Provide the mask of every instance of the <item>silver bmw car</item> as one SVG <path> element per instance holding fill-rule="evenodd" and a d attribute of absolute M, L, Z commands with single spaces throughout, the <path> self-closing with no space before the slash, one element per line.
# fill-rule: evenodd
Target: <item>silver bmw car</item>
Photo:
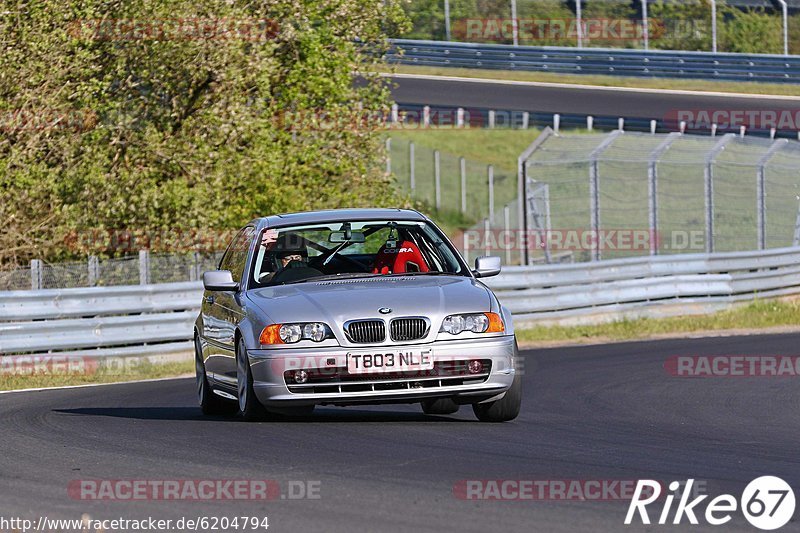
<path fill-rule="evenodd" d="M 521 377 L 518 372 L 518 354 L 511 315 L 479 279 L 500 273 L 500 260 L 496 257 L 479 257 L 471 270 L 440 229 L 418 211 L 394 209 L 344 209 L 276 215 L 254 220 L 238 232 L 224 254 L 216 271 L 205 272 L 202 308 L 194 330 L 198 396 L 204 414 L 219 414 L 238 410 L 246 420 L 285 415 L 310 414 L 316 405 L 348 405 L 394 403 L 419 403 L 426 414 L 450 414 L 469 403 L 480 421 L 499 422 L 517 418 L 521 401 Z"/>

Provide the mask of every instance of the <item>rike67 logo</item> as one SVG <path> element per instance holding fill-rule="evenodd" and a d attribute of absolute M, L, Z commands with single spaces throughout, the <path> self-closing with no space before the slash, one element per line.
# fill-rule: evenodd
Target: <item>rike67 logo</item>
<path fill-rule="evenodd" d="M 701 495 L 689 501 L 694 480 L 689 478 L 685 485 L 685 490 L 681 490 L 683 484 L 677 481 L 671 482 L 668 487 L 671 494 L 667 494 L 656 523 L 662 525 L 669 523 L 672 505 L 676 495 L 680 497 L 672 518 L 671 524 L 680 524 L 684 516 L 690 524 L 698 525 L 698 513 L 710 525 L 722 525 L 728 523 L 739 507 L 749 523 L 760 530 L 775 530 L 787 524 L 791 519 L 795 510 L 795 495 L 790 485 L 780 478 L 772 476 L 762 476 L 750 482 L 744 490 L 739 501 L 731 494 L 722 494 L 707 502 L 704 513 L 700 513 L 701 504 L 709 495 Z M 662 486 L 657 480 L 638 480 L 624 523 L 629 526 L 637 513 L 642 523 L 649 525 L 651 520 L 646 506 L 661 500 Z"/>

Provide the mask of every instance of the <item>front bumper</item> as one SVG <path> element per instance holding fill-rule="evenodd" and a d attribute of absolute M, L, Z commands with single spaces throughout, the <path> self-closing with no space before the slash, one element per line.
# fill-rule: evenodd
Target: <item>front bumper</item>
<path fill-rule="evenodd" d="M 346 380 L 329 382 L 323 387 L 291 387 L 286 383 L 285 371 L 298 369 L 323 371 L 333 363 L 337 367 L 347 367 L 347 353 L 371 351 L 369 346 L 355 348 L 337 347 L 310 350 L 290 349 L 252 350 L 248 352 L 256 397 L 267 407 L 294 406 L 324 404 L 343 405 L 377 403 L 414 403 L 424 399 L 448 397 L 459 403 L 474 403 L 502 397 L 511 385 L 515 376 L 515 344 L 513 335 L 482 339 L 454 340 L 404 346 L 393 346 L 392 349 L 432 350 L 434 362 L 444 364 L 475 359 L 490 361 L 489 370 L 475 376 L 466 374 L 460 380 L 452 377 L 385 377 L 376 374 L 363 379 L 357 376 L 346 376 Z M 377 353 L 386 352 L 387 346 L 371 347 Z"/>

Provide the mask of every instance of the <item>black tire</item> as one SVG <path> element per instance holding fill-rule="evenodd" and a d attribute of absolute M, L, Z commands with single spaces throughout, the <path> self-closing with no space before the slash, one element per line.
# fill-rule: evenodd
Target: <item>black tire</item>
<path fill-rule="evenodd" d="M 423 412 L 428 415 L 447 415 L 455 413 L 459 410 L 460 405 L 456 404 L 451 398 L 439 398 L 437 399 L 422 400 L 421 404 Z"/>
<path fill-rule="evenodd" d="M 266 411 L 255 395 L 253 387 L 253 379 L 248 357 L 243 340 L 239 338 L 236 344 L 237 380 L 237 391 L 239 412 L 244 420 L 249 421 L 262 420 L 266 418 Z"/>
<path fill-rule="evenodd" d="M 207 377 L 201 351 L 199 338 L 195 337 L 194 343 L 195 347 L 195 357 L 196 379 L 197 391 L 199 403 L 201 410 L 204 415 L 229 415 L 235 412 L 235 404 L 213 393 Z"/>
<path fill-rule="evenodd" d="M 515 340 L 513 358 L 514 356 L 515 375 L 512 385 L 502 398 L 493 402 L 481 404 L 473 404 L 473 410 L 477 418 L 483 422 L 503 422 L 513 420 L 519 415 L 522 397 L 522 382 L 521 369 L 522 365 L 519 362 L 518 348 Z"/>

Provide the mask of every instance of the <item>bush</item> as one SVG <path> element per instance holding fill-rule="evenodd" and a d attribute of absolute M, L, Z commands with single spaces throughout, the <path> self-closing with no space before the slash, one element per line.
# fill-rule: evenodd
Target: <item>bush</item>
<path fill-rule="evenodd" d="M 3 52 L 0 56 L 0 110 L 4 135 L 0 139 L 0 263 L 24 263 L 31 258 L 62 259 L 78 254 L 63 239 L 74 232 L 108 228 L 162 231 L 166 228 L 228 228 L 240 226 L 255 216 L 286 211 L 345 206 L 393 205 L 399 202 L 382 170 L 378 123 L 357 123 L 357 127 L 297 128 L 296 116 L 316 116 L 320 110 L 349 117 L 363 113 L 352 104 L 358 101 L 366 114 L 386 111 L 390 92 L 376 74 L 364 73 L 365 83 L 354 84 L 353 75 L 380 61 L 380 54 L 369 53 L 356 40 L 381 48 L 388 32 L 405 31 L 405 19 L 397 2 L 365 0 L 274 0 L 256 3 L 237 3 L 206 0 L 3 0 L 0 7 L 8 16 L 1 18 Z M 213 40 L 207 33 L 182 34 L 175 22 L 181 18 L 246 22 L 265 20 L 277 21 L 276 27 L 266 25 L 267 39 L 237 36 Z M 137 38 L 125 25 L 132 21 L 162 24 L 180 37 Z"/>

